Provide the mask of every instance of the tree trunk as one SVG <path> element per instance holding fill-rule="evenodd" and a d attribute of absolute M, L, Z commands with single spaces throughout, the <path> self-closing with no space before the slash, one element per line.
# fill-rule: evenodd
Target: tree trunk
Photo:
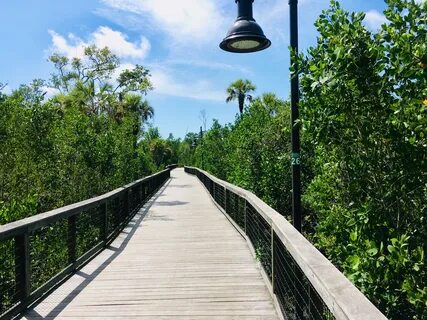
<path fill-rule="evenodd" d="M 239 106 L 239 110 L 241 115 L 243 113 L 244 103 L 245 96 L 242 94 L 240 94 L 238 98 Z"/>

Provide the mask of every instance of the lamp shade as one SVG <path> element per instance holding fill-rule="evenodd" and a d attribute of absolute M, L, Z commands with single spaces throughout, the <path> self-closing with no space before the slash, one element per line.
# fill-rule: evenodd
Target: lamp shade
<path fill-rule="evenodd" d="M 247 53 L 260 51 L 267 48 L 271 45 L 271 41 L 265 36 L 263 30 L 257 23 L 253 17 L 252 10 L 252 6 L 253 0 L 236 0 L 238 7 L 238 15 L 237 19 L 233 25 L 229 30 L 225 38 L 220 44 L 220 48 L 228 52 Z"/>

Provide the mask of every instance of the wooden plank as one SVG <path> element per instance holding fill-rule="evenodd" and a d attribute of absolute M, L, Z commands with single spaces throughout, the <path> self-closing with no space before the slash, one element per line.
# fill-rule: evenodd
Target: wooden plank
<path fill-rule="evenodd" d="M 26 314 L 25 319 L 92 319 L 96 318 L 109 319 L 249 319 L 278 319 L 270 294 L 246 242 L 214 204 L 210 200 L 209 196 L 195 177 L 185 174 L 182 169 L 172 171 L 172 179 L 168 185 L 157 193 L 152 201 L 142 208 L 113 243 L 97 257 L 37 306 Z"/>

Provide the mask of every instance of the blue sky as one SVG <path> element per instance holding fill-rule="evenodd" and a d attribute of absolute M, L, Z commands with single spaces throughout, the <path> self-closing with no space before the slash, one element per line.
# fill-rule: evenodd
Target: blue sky
<path fill-rule="evenodd" d="M 200 111 L 205 110 L 209 126 L 214 118 L 224 124 L 233 121 L 238 110 L 237 103 L 225 104 L 225 89 L 233 81 L 239 78 L 250 79 L 257 87 L 256 95 L 271 91 L 286 99 L 289 91 L 289 41 L 288 0 L 256 0 L 254 4 L 254 16 L 272 42 L 272 47 L 262 52 L 243 55 L 223 52 L 217 47 L 236 17 L 236 4 L 233 0 L 22 0 L 2 0 L 0 4 L 0 38 L 2 42 L 0 53 L 0 82 L 8 83 L 7 92 L 35 78 L 48 79 L 53 67 L 46 61 L 50 53 L 57 52 L 70 56 L 80 55 L 83 46 L 94 43 L 100 46 L 108 45 L 120 58 L 126 68 L 139 63 L 150 69 L 155 90 L 149 93 L 147 97 L 155 109 L 154 125 L 158 126 L 163 136 L 173 133 L 174 137 L 182 137 L 188 132 L 197 131 L 201 124 Z M 322 9 L 328 8 L 329 0 L 299 0 L 300 48 L 304 49 L 315 43 L 317 34 L 313 24 Z M 351 11 L 367 12 L 366 25 L 375 31 L 384 20 L 382 13 L 385 7 L 384 0 L 341 0 L 343 7 Z"/>

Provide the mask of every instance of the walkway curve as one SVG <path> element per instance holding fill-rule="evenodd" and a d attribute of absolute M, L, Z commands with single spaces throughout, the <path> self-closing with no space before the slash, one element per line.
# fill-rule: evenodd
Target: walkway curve
<path fill-rule="evenodd" d="M 24 319 L 225 319 L 278 319 L 270 294 L 246 242 L 214 204 L 197 178 L 184 173 L 182 169 L 172 170 L 171 179 L 166 184 L 145 207 L 141 209 L 131 222 L 111 245 L 87 265 L 33 309 L 28 311 Z"/>

